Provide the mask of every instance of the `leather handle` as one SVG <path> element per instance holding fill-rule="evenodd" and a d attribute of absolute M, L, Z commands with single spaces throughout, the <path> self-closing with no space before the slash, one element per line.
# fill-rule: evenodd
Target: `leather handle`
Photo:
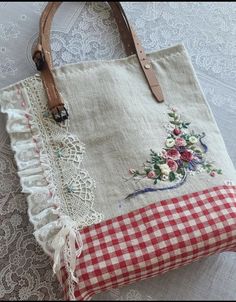
<path fill-rule="evenodd" d="M 49 37 L 50 39 L 51 22 L 52 24 L 53 17 L 55 13 L 59 7 L 62 3 L 63 2 L 50 2 L 46 7 L 42 14 L 40 21 L 40 24 L 39 43 L 44 46 L 42 47 L 47 50 L 50 63 L 51 67 L 52 66 L 50 42 Z M 126 22 L 123 16 L 123 12 L 120 9 L 116 2 L 108 2 L 113 12 L 120 34 L 122 40 L 126 51 L 127 56 L 131 55 L 135 53 L 135 48 L 133 42 L 132 44 L 132 39 L 130 31 L 127 29 Z"/>
<path fill-rule="evenodd" d="M 60 122 L 68 118 L 68 114 L 64 107 L 64 105 L 60 93 L 58 92 L 52 71 L 52 63 L 50 41 L 50 30 L 53 17 L 62 2 L 49 2 L 42 13 L 40 20 L 40 27 L 38 43 L 33 54 L 33 59 L 38 70 L 41 71 L 41 76 L 48 99 L 48 105 L 56 121 Z M 130 24 L 122 7 L 119 2 L 108 2 L 112 10 L 117 23 L 121 38 L 128 56 L 136 53 L 139 62 L 148 84 L 153 95 L 158 102 L 162 102 L 164 100 L 160 85 L 152 68 L 151 62 L 147 57 L 143 48 L 138 38 Z"/>

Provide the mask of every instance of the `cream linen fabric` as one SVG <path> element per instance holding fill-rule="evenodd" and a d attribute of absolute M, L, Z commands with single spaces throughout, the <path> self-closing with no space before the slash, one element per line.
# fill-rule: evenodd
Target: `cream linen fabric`
<path fill-rule="evenodd" d="M 8 114 L 7 129 L 11 138 L 11 146 L 14 151 L 23 192 L 28 193 L 29 214 L 30 220 L 34 225 L 36 238 L 46 253 L 54 258 L 54 271 L 59 273 L 61 252 L 63 248 L 67 266 L 71 264 L 69 272 L 72 279 L 75 268 L 72 264 L 77 253 L 81 252 L 82 244 L 77 229 L 91 224 L 129 212 L 153 202 L 236 181 L 235 171 L 211 112 L 205 101 L 184 46 L 178 45 L 148 55 L 152 61 L 164 94 L 165 102 L 160 104 L 155 101 L 150 91 L 135 55 L 123 59 L 82 63 L 64 66 L 54 70 L 57 84 L 69 111 L 69 121 L 65 126 L 57 125 L 48 113 L 46 96 L 39 75 L 34 76 L 3 89 L 0 94 L 1 111 Z M 125 195 L 151 184 L 149 179 L 138 183 L 131 180 L 125 181 L 129 168 L 140 168 L 149 156 L 150 149 L 160 151 L 164 146 L 167 134 L 164 125 L 169 121 L 167 111 L 170 105 L 175 107 L 178 111 L 197 133 L 206 132 L 205 143 L 209 146 L 208 159 L 215 161 L 215 165 L 223 170 L 223 174 L 213 178 L 204 172 L 192 176 L 188 175 L 186 183 L 177 189 L 141 195 L 129 200 L 124 200 Z M 80 247 L 79 251 L 74 250 L 75 241 Z M 68 247 L 66 242 L 68 237 L 70 241 Z"/>
<path fill-rule="evenodd" d="M 135 55 L 128 58 L 110 61 L 96 62 L 87 62 L 74 65 L 65 66 L 55 70 L 58 84 L 64 99 L 68 101 L 70 116 L 70 131 L 80 137 L 86 146 L 86 157 L 84 161 L 84 165 L 97 184 L 95 202 L 96 210 L 103 213 L 107 219 L 144 206 L 152 202 L 188 193 L 223 184 L 228 180 L 235 180 L 235 170 L 226 151 L 224 143 L 209 108 L 206 103 L 202 92 L 200 88 L 188 56 L 183 45 L 176 46 L 153 53 L 149 55 L 152 61 L 165 97 L 165 103 L 159 104 L 153 98 L 142 73 Z M 157 152 L 164 147 L 167 134 L 163 124 L 168 122 L 167 109 L 166 103 L 173 105 L 191 123 L 190 127 L 198 133 L 205 132 L 207 137 L 203 140 L 209 146 L 208 159 L 215 161 L 215 165 L 223 170 L 223 175 L 217 175 L 214 179 L 204 172 L 187 178 L 187 182 L 177 189 L 159 192 L 147 193 L 125 201 L 123 199 L 127 194 L 151 184 L 151 180 L 141 181 L 138 185 L 131 180 L 126 182 L 122 177 L 128 177 L 128 168 L 139 168 L 148 159 L 151 148 Z"/>
<path fill-rule="evenodd" d="M 138 35 L 147 51 L 154 51 L 174 44 L 178 41 L 183 41 L 190 55 L 207 100 L 211 107 L 224 139 L 231 159 L 236 164 L 235 132 L 236 124 L 236 96 L 235 92 L 236 82 L 236 62 L 235 57 L 236 49 L 232 44 L 236 39 L 236 2 L 122 2 L 123 6 Z M 31 234 L 33 230 L 26 216 L 26 196 L 20 193 L 20 187 L 5 128 L 6 116 L 2 114 L 0 118 L 0 157 L 1 217 L 2 233 L 7 234 L 1 238 L 1 290 L 0 299 L 32 300 L 57 300 L 62 296 L 57 286 L 56 280 L 52 281 L 52 273 L 50 263 L 41 252 Z M 235 300 L 236 260 L 236 253 L 223 253 L 161 276 L 115 290 L 103 294 L 101 300 L 197 300 Z M 114 19 L 108 6 L 102 2 L 63 3 L 54 19 L 51 36 L 54 66 L 88 60 L 115 58 L 125 56 Z M 1 2 L 0 7 L 1 22 L 0 29 L 1 60 L 0 69 L 0 89 L 32 75 L 36 72 L 31 56 L 32 45 L 37 38 L 38 24 L 41 12 L 46 3 L 42 2 Z"/>
<path fill-rule="evenodd" d="M 150 91 L 135 55 L 122 59 L 78 63 L 54 69 L 57 84 L 69 111 L 69 121 L 66 131 L 45 115 L 47 108 L 47 101 L 40 77 L 32 77 L 2 90 L 2 110 L 9 114 L 8 130 L 11 135 L 18 165 L 22 186 L 35 197 L 30 199 L 30 208 L 40 208 L 33 219 L 33 223 L 37 222 L 37 229 L 54 220 L 57 214 L 47 209 L 48 195 L 41 195 L 45 188 L 51 187 L 56 204 L 60 204 L 60 211 L 71 218 L 80 227 L 132 211 L 153 202 L 236 181 L 235 171 L 211 112 L 207 105 L 188 56 L 183 45 L 177 45 L 148 55 L 152 61 L 164 94 L 165 102 L 161 104 L 156 102 Z M 149 186 L 155 187 L 148 178 L 137 183 L 132 180 L 126 181 L 129 168 L 140 168 L 149 156 L 150 148 L 158 152 L 164 147 L 167 134 L 164 125 L 169 121 L 167 113 L 169 105 L 174 106 L 186 121 L 191 122 L 190 128 L 199 133 L 206 132 L 205 142 L 208 146 L 207 158 L 214 161 L 217 168 L 223 169 L 223 174 L 212 177 L 205 172 L 187 176 L 187 181 L 177 189 L 147 193 L 124 201 L 124 197 L 136 190 Z M 29 114 L 34 129 L 28 135 L 29 141 L 33 134 L 40 138 L 43 152 L 37 170 L 33 164 L 36 159 L 32 152 L 34 145 L 26 143 L 24 129 L 27 125 L 25 114 Z M 53 148 L 53 144 L 60 146 L 61 141 L 67 145 L 66 155 L 58 155 L 60 148 Z M 22 99 L 31 107 L 29 112 L 21 108 Z M 41 170 L 46 165 L 46 182 Z M 37 213 L 47 208 L 44 215 Z M 33 171 L 27 168 L 32 163 Z M 44 206 L 39 200 L 45 199 Z"/>

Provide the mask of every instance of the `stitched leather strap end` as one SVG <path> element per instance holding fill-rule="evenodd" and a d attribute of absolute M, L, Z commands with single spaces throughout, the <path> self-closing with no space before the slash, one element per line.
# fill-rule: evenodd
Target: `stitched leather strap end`
<path fill-rule="evenodd" d="M 53 17 L 61 2 L 49 2 L 42 13 L 40 20 L 40 30 L 38 43 L 33 54 L 33 59 L 36 65 L 37 70 L 41 71 L 41 76 L 48 100 L 48 106 L 54 118 L 57 122 L 62 122 L 68 118 L 68 113 L 63 104 L 63 102 L 54 79 L 54 75 L 52 69 L 53 68 L 51 56 L 50 39 L 50 30 Z M 136 52 L 137 57 L 150 89 L 154 97 L 158 103 L 163 102 L 164 99 L 161 88 L 151 63 L 147 57 L 143 48 L 135 32 L 132 28 L 120 3 L 118 2 L 108 2 L 113 12 L 118 25 L 118 28 L 128 56 Z"/>
<path fill-rule="evenodd" d="M 38 71 L 41 71 L 43 68 L 45 62 L 45 58 L 44 53 L 42 47 L 42 45 L 41 44 L 37 44 L 37 46 L 35 48 L 34 52 L 32 56 L 32 58 L 35 64 Z"/>
<path fill-rule="evenodd" d="M 160 103 L 164 102 L 164 97 L 162 93 L 162 91 L 159 85 L 155 85 L 157 86 L 152 86 L 151 89 L 152 92 L 157 101 L 158 102 Z"/>

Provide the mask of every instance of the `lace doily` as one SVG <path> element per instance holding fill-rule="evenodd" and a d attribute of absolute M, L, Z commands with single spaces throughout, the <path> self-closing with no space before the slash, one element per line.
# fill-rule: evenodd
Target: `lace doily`
<path fill-rule="evenodd" d="M 82 250 L 82 244 L 79 231 L 83 227 L 100 222 L 103 216 L 94 209 L 94 195 L 95 183 L 82 166 L 82 162 L 85 146 L 79 139 L 68 132 L 68 121 L 64 125 L 56 123 L 48 111 L 45 93 L 40 76 L 36 75 L 23 81 L 3 91 L 0 101 L 2 112 L 8 114 L 7 130 L 10 135 L 12 148 L 15 152 L 15 156 L 23 192 L 28 194 L 29 217 L 34 226 L 36 238 L 46 253 L 54 258 L 54 271 L 60 279 L 60 269 L 64 259 L 68 271 L 71 275 L 71 284 L 77 280 L 74 274 L 75 257 L 79 255 Z"/>

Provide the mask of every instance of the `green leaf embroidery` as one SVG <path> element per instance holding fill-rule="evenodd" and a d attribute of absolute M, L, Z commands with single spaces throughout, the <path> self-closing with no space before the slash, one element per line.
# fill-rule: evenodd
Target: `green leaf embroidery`
<path fill-rule="evenodd" d="M 154 150 L 150 149 L 150 159 L 146 161 L 145 166 L 141 172 L 137 170 L 133 173 L 131 173 L 133 177 L 138 176 L 141 178 L 148 178 L 156 184 L 159 182 L 173 182 L 184 177 L 188 171 L 192 172 L 195 171 L 196 166 L 200 165 L 203 169 L 213 177 L 217 174 L 222 174 L 222 169 L 216 169 L 212 163 L 206 160 L 206 151 L 201 140 L 205 135 L 195 133 L 193 130 L 184 130 L 178 131 L 178 129 L 188 129 L 190 122 L 188 122 L 181 120 L 181 116 L 172 108 L 168 115 L 170 124 L 175 126 L 175 130 L 172 125 L 172 130 L 168 130 L 168 134 L 167 138 L 170 142 L 170 147 L 165 146 L 160 153 L 156 153 Z M 177 165 L 177 169 L 175 172 L 170 170 Z M 196 138 L 189 140 L 192 135 Z M 152 174 L 148 176 L 151 171 Z M 164 165 L 161 168 L 160 165 Z"/>
<path fill-rule="evenodd" d="M 154 165 L 155 172 L 158 177 L 161 173 L 161 170 L 159 166 L 158 165 Z"/>
<path fill-rule="evenodd" d="M 175 180 L 176 176 L 175 178 L 175 173 L 174 172 L 170 172 L 169 175 L 169 179 L 171 182 Z"/>
<path fill-rule="evenodd" d="M 144 169 L 147 174 L 151 171 L 151 168 L 146 168 Z"/>

